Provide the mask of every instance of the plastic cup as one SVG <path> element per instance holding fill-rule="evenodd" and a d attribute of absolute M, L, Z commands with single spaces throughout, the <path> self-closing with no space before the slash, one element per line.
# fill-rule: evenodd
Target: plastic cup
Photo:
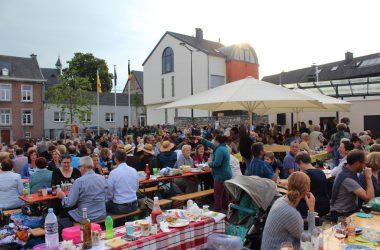
<path fill-rule="evenodd" d="M 134 231 L 134 222 L 126 222 L 125 225 L 126 227 L 126 231 L 127 235 L 133 235 Z"/>
<path fill-rule="evenodd" d="M 157 175 L 158 171 L 158 168 L 153 168 L 153 175 Z"/>

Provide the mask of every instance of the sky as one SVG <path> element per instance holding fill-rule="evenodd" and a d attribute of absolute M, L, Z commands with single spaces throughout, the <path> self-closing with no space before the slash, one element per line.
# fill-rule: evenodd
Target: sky
<path fill-rule="evenodd" d="M 321 0 L 317 1 L 297 0 L 236 0 L 232 1 L 218 0 L 194 0 L 190 1 L 174 0 L 69 0 L 63 1 L 53 0 L 0 0 L 0 54 L 27 57 L 32 53 L 36 54 L 40 67 L 53 67 L 59 55 L 65 67 L 75 52 L 92 53 L 99 58 L 105 59 L 111 72 L 115 64 L 117 68 L 118 82 L 117 90 L 121 92 L 127 79 L 128 71 L 127 66 L 130 59 L 132 70 L 143 70 L 142 64 L 162 36 L 167 30 L 188 35 L 195 35 L 195 27 L 203 28 L 204 39 L 215 41 L 220 40 L 225 46 L 247 42 L 254 48 L 258 56 L 260 77 L 310 66 L 314 63 L 319 64 L 343 60 L 345 52 L 352 51 L 355 57 L 380 52 L 380 38 L 378 12 L 380 8 L 380 1 L 374 0 L 353 1 L 349 0 Z"/>

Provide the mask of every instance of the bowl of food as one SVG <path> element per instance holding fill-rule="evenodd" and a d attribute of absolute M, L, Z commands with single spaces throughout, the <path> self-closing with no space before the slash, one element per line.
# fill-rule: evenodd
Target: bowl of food
<path fill-rule="evenodd" d="M 187 165 L 183 165 L 181 168 L 183 172 L 184 173 L 189 172 L 191 168 L 191 166 Z"/>

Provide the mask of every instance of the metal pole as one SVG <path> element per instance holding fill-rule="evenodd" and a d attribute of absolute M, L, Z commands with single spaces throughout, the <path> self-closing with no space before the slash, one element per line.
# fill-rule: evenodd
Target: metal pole
<path fill-rule="evenodd" d="M 100 136 L 100 119 L 99 116 L 100 118 L 99 114 L 100 116 L 99 105 L 99 91 L 98 87 L 97 88 L 97 120 L 98 124 L 97 131 L 97 135 Z M 99 79 L 99 73 L 97 70 L 97 80 Z M 98 83 L 97 81 L 97 87 L 98 86 Z"/>
<path fill-rule="evenodd" d="M 114 73 L 114 83 L 115 87 L 114 92 L 115 94 L 114 99 L 115 97 L 114 104 L 114 134 L 117 133 L 117 125 L 116 121 L 117 117 L 116 112 L 117 114 L 116 108 L 117 110 L 116 103 L 117 97 L 116 93 L 116 89 L 117 83 L 116 75 Z M 116 65 L 114 65 L 114 72 L 116 72 Z"/>
<path fill-rule="evenodd" d="M 194 51 L 190 50 L 191 60 L 191 95 L 193 95 L 193 59 L 192 54 L 193 56 L 193 52 Z M 192 124 L 194 121 L 194 111 L 195 110 L 191 109 L 191 114 Z"/>
<path fill-rule="evenodd" d="M 128 123 L 127 127 L 130 127 L 130 121 L 132 120 L 131 117 L 131 103 L 130 99 L 131 99 L 130 91 L 130 87 L 131 83 L 130 85 L 129 74 L 128 76 L 128 82 L 127 80 L 128 88 L 128 106 L 129 110 Z M 129 61 L 128 59 L 128 63 L 129 65 Z"/>

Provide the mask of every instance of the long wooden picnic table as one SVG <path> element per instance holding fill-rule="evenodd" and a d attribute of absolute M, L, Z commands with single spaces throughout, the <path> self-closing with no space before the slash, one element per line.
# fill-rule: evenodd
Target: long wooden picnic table
<path fill-rule="evenodd" d="M 188 177 L 193 176 L 205 174 L 211 173 L 211 169 L 210 169 L 199 172 L 187 172 L 179 175 L 167 176 L 161 176 L 157 178 L 152 179 L 152 178 L 148 180 L 143 180 L 139 181 L 139 183 L 140 185 L 149 184 L 162 181 L 166 181 L 178 178 Z"/>

